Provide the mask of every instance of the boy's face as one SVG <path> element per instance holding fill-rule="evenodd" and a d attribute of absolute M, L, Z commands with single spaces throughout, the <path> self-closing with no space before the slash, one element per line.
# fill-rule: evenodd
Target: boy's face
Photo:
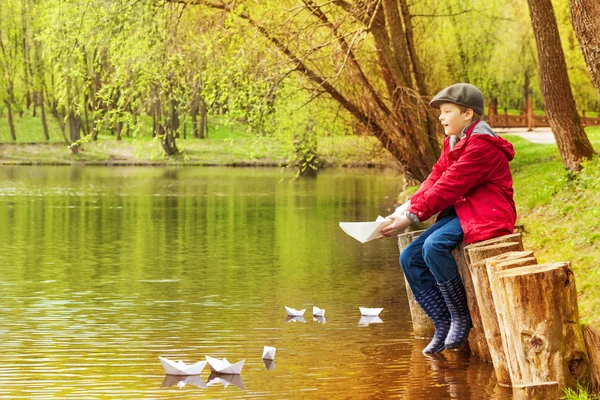
<path fill-rule="evenodd" d="M 469 108 L 462 114 L 459 107 L 452 103 L 443 103 L 439 106 L 441 112 L 439 118 L 443 126 L 446 135 L 460 135 L 462 131 L 470 122 L 473 116 L 473 111 Z"/>

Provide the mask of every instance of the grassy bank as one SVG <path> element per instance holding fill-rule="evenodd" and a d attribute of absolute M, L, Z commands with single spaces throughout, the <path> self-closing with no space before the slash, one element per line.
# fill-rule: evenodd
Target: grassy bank
<path fill-rule="evenodd" d="M 580 312 L 582 321 L 600 327 L 600 314 L 597 306 L 600 301 L 600 271 L 597 266 L 600 255 L 600 160 L 597 156 L 583 171 L 577 174 L 568 173 L 562 165 L 556 146 L 552 145 L 539 145 L 528 142 L 518 137 L 506 137 L 514 144 L 517 155 L 511 166 L 513 173 L 516 203 L 518 210 L 518 223 L 525 224 L 524 247 L 535 251 L 540 263 L 555 261 L 570 261 L 575 272 Z M 586 130 L 595 149 L 600 152 L 600 128 L 596 127 Z"/>
<path fill-rule="evenodd" d="M 58 124 L 54 119 L 49 120 L 50 141 L 45 141 L 39 119 L 26 115 L 22 117 L 16 117 L 15 122 L 17 141 L 13 142 L 10 136 L 6 119 L 0 117 L 0 164 L 75 164 L 98 165 L 177 165 L 233 165 L 272 166 L 286 165 L 294 160 L 294 150 L 292 139 L 284 135 L 273 137 L 256 136 L 240 124 L 229 124 L 225 119 L 216 117 L 209 120 L 209 133 L 206 139 L 193 138 L 191 134 L 191 123 L 188 121 L 187 138 L 182 135 L 176 140 L 177 146 L 181 153 L 173 157 L 166 157 L 159 140 L 151 136 L 150 125 L 144 121 L 135 135 L 124 136 L 118 141 L 106 131 L 101 131 L 97 141 L 86 142 L 77 154 L 73 154 L 69 149 Z M 330 166 L 377 166 L 394 165 L 394 161 L 388 153 L 383 151 L 378 141 L 372 137 L 346 136 L 331 136 L 318 138 L 318 152 L 324 163 Z"/>

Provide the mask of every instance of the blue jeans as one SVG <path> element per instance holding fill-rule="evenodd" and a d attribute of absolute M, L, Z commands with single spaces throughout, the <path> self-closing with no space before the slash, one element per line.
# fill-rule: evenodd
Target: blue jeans
<path fill-rule="evenodd" d="M 458 276 L 458 267 L 451 252 L 458 246 L 463 239 L 463 231 L 456 215 L 450 215 L 437 222 L 426 230 L 403 251 L 400 256 L 400 263 L 414 296 L 438 283 L 445 283 Z"/>

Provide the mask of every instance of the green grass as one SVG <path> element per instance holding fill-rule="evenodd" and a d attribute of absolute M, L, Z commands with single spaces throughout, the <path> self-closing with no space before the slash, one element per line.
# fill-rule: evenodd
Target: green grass
<path fill-rule="evenodd" d="M 574 174 L 569 172 L 564 168 L 556 147 L 552 145 L 540 145 L 531 143 L 514 136 L 504 136 L 515 145 L 516 156 L 511 166 L 513 173 L 515 196 L 518 213 L 518 223 L 525 224 L 524 247 L 534 250 L 539 262 L 570 261 L 575 274 L 580 312 L 582 322 L 600 325 L 600 314 L 597 309 L 597 305 L 600 300 L 600 270 L 596 267 L 600 256 L 600 160 L 597 156 L 581 172 Z M 586 130 L 595 150 L 600 151 L 600 127 L 593 127 Z"/>
<path fill-rule="evenodd" d="M 560 400 L 600 400 L 598 396 L 588 393 L 587 390 L 578 383 L 577 389 L 566 388 Z"/>

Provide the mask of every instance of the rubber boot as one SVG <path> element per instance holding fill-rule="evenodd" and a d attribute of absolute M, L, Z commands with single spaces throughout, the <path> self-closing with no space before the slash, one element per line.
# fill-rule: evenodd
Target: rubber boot
<path fill-rule="evenodd" d="M 445 340 L 451 326 L 451 316 L 438 285 L 435 285 L 419 293 L 414 297 L 423 310 L 432 321 L 435 328 L 435 333 L 433 338 L 429 344 L 422 351 L 423 354 L 433 354 L 441 352 L 445 349 Z"/>
<path fill-rule="evenodd" d="M 444 283 L 438 285 L 447 306 L 450 312 L 451 318 L 451 326 L 445 341 L 445 347 L 448 349 L 455 349 L 467 341 L 472 324 L 470 315 L 467 304 L 464 287 L 459 274 L 456 277 Z"/>

